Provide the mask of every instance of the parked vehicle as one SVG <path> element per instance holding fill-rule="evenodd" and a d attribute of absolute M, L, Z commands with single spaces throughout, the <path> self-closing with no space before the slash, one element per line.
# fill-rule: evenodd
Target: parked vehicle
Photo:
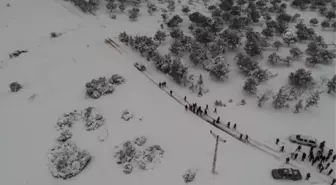
<path fill-rule="evenodd" d="M 292 181 L 302 180 L 302 176 L 300 171 L 296 169 L 288 168 L 281 168 L 279 169 L 273 169 L 272 172 L 272 176 L 274 179 L 283 180 L 294 180 Z"/>
<path fill-rule="evenodd" d="M 134 64 L 134 65 L 137 69 L 141 71 L 145 71 L 146 69 L 146 67 L 144 65 L 140 64 L 137 62 L 135 63 Z"/>
<path fill-rule="evenodd" d="M 303 145 L 311 146 L 315 147 L 319 144 L 317 144 L 317 140 L 314 138 L 309 136 L 299 135 L 293 135 L 289 137 L 289 139 L 291 142 Z"/>

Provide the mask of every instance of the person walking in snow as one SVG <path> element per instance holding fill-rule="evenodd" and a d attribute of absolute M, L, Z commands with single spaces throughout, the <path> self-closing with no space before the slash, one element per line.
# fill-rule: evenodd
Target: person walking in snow
<path fill-rule="evenodd" d="M 173 92 L 171 89 L 170 92 L 171 97 Z"/>
<path fill-rule="evenodd" d="M 185 105 L 185 111 L 189 110 L 188 109 L 188 105 Z"/>
<path fill-rule="evenodd" d="M 245 139 L 247 142 L 248 140 L 249 136 L 246 134 Z"/>
<path fill-rule="evenodd" d="M 321 174 L 324 169 L 323 165 L 320 169 L 320 172 Z"/>
<path fill-rule="evenodd" d="M 280 152 L 284 152 L 284 146 L 281 146 L 280 151 Z"/>
<path fill-rule="evenodd" d="M 161 88 L 162 84 L 163 83 L 159 82 L 159 88 Z"/>
<path fill-rule="evenodd" d="M 276 145 L 278 145 L 279 141 L 280 141 L 278 137 L 276 140 Z"/>
<path fill-rule="evenodd" d="M 238 125 L 234 124 L 233 129 L 236 130 L 236 126 Z"/>
<path fill-rule="evenodd" d="M 204 110 L 204 115 L 208 116 L 207 115 L 207 109 Z"/>
<path fill-rule="evenodd" d="M 284 163 L 289 164 L 290 158 L 288 156 L 286 159 L 286 162 Z"/>
<path fill-rule="evenodd" d="M 220 123 L 220 117 L 218 117 L 216 121 L 217 124 Z"/>
<path fill-rule="evenodd" d="M 334 185 L 336 183 L 336 179 L 334 178 L 332 181 L 331 185 Z"/>
<path fill-rule="evenodd" d="M 208 110 L 208 104 L 206 104 L 206 110 Z"/>
<path fill-rule="evenodd" d="M 203 111 L 201 109 L 199 113 L 200 113 L 200 116 L 203 116 Z"/>
<path fill-rule="evenodd" d="M 335 154 L 332 159 L 332 161 L 333 163 L 336 159 L 336 154 Z"/>
<path fill-rule="evenodd" d="M 227 127 L 230 128 L 230 120 L 227 124 Z"/>
<path fill-rule="evenodd" d="M 296 160 L 298 156 L 298 153 L 295 153 L 294 158 L 294 160 Z"/>
<path fill-rule="evenodd" d="M 244 135 L 240 134 L 239 140 L 242 140 L 242 136 Z"/>
<path fill-rule="evenodd" d="M 185 95 L 184 99 L 185 103 L 187 101 L 187 97 Z"/>
<path fill-rule="evenodd" d="M 325 168 L 327 171 L 328 167 L 329 169 L 330 163 L 327 163 Z"/>
<path fill-rule="evenodd" d="M 332 174 L 333 170 L 334 169 L 330 169 L 327 175 L 330 176 Z"/>
<path fill-rule="evenodd" d="M 311 177 L 310 173 L 307 173 L 305 180 L 309 180 L 310 176 Z"/>
<path fill-rule="evenodd" d="M 215 106 L 214 113 L 217 113 L 217 108 Z"/>
<path fill-rule="evenodd" d="M 301 159 L 302 163 L 304 161 L 306 157 L 306 153 L 303 153 Z"/>
<path fill-rule="evenodd" d="M 301 148 L 301 145 L 299 145 L 296 150 L 295 152 L 300 152 Z"/>
<path fill-rule="evenodd" d="M 189 110 L 192 111 L 192 105 L 189 104 Z"/>

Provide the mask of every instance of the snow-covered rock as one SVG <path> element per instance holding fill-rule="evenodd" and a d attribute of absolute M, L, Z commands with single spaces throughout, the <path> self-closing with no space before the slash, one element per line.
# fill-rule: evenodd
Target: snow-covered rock
<path fill-rule="evenodd" d="M 70 139 L 73 135 L 69 130 L 63 130 L 60 134 L 60 135 L 57 139 L 58 142 L 64 142 Z"/>
<path fill-rule="evenodd" d="M 74 123 L 78 120 L 78 115 L 80 115 L 76 112 L 78 111 L 74 111 L 66 114 L 63 114 L 58 120 L 56 124 L 56 128 L 58 131 L 61 130 L 68 129 L 72 127 Z"/>

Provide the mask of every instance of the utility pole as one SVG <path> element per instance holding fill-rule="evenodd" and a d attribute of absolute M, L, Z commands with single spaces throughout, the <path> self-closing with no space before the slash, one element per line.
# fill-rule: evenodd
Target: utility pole
<path fill-rule="evenodd" d="M 214 134 L 210 129 L 210 134 L 211 134 L 215 137 L 216 141 L 214 155 L 212 169 L 212 173 L 215 174 L 216 174 L 216 169 L 215 171 L 216 167 L 217 156 L 218 146 L 218 142 L 220 141 L 224 143 L 227 141 L 219 137 L 219 135 Z"/>

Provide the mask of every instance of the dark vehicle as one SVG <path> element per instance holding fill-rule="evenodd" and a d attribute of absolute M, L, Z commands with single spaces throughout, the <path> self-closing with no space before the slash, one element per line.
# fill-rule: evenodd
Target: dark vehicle
<path fill-rule="evenodd" d="M 302 180 L 302 176 L 299 170 L 290 168 L 281 168 L 279 169 L 273 169 L 272 172 L 272 176 L 274 179 L 278 179 L 281 180 L 279 179 L 290 180 L 296 181 L 298 180 Z"/>
<path fill-rule="evenodd" d="M 146 69 L 146 67 L 144 65 L 140 64 L 137 62 L 135 63 L 134 64 L 134 65 L 137 69 L 141 71 L 145 71 Z"/>
<path fill-rule="evenodd" d="M 311 146 L 316 147 L 317 145 L 317 140 L 314 138 L 309 136 L 299 135 L 293 135 L 289 137 L 289 139 L 291 142 L 303 145 Z"/>

